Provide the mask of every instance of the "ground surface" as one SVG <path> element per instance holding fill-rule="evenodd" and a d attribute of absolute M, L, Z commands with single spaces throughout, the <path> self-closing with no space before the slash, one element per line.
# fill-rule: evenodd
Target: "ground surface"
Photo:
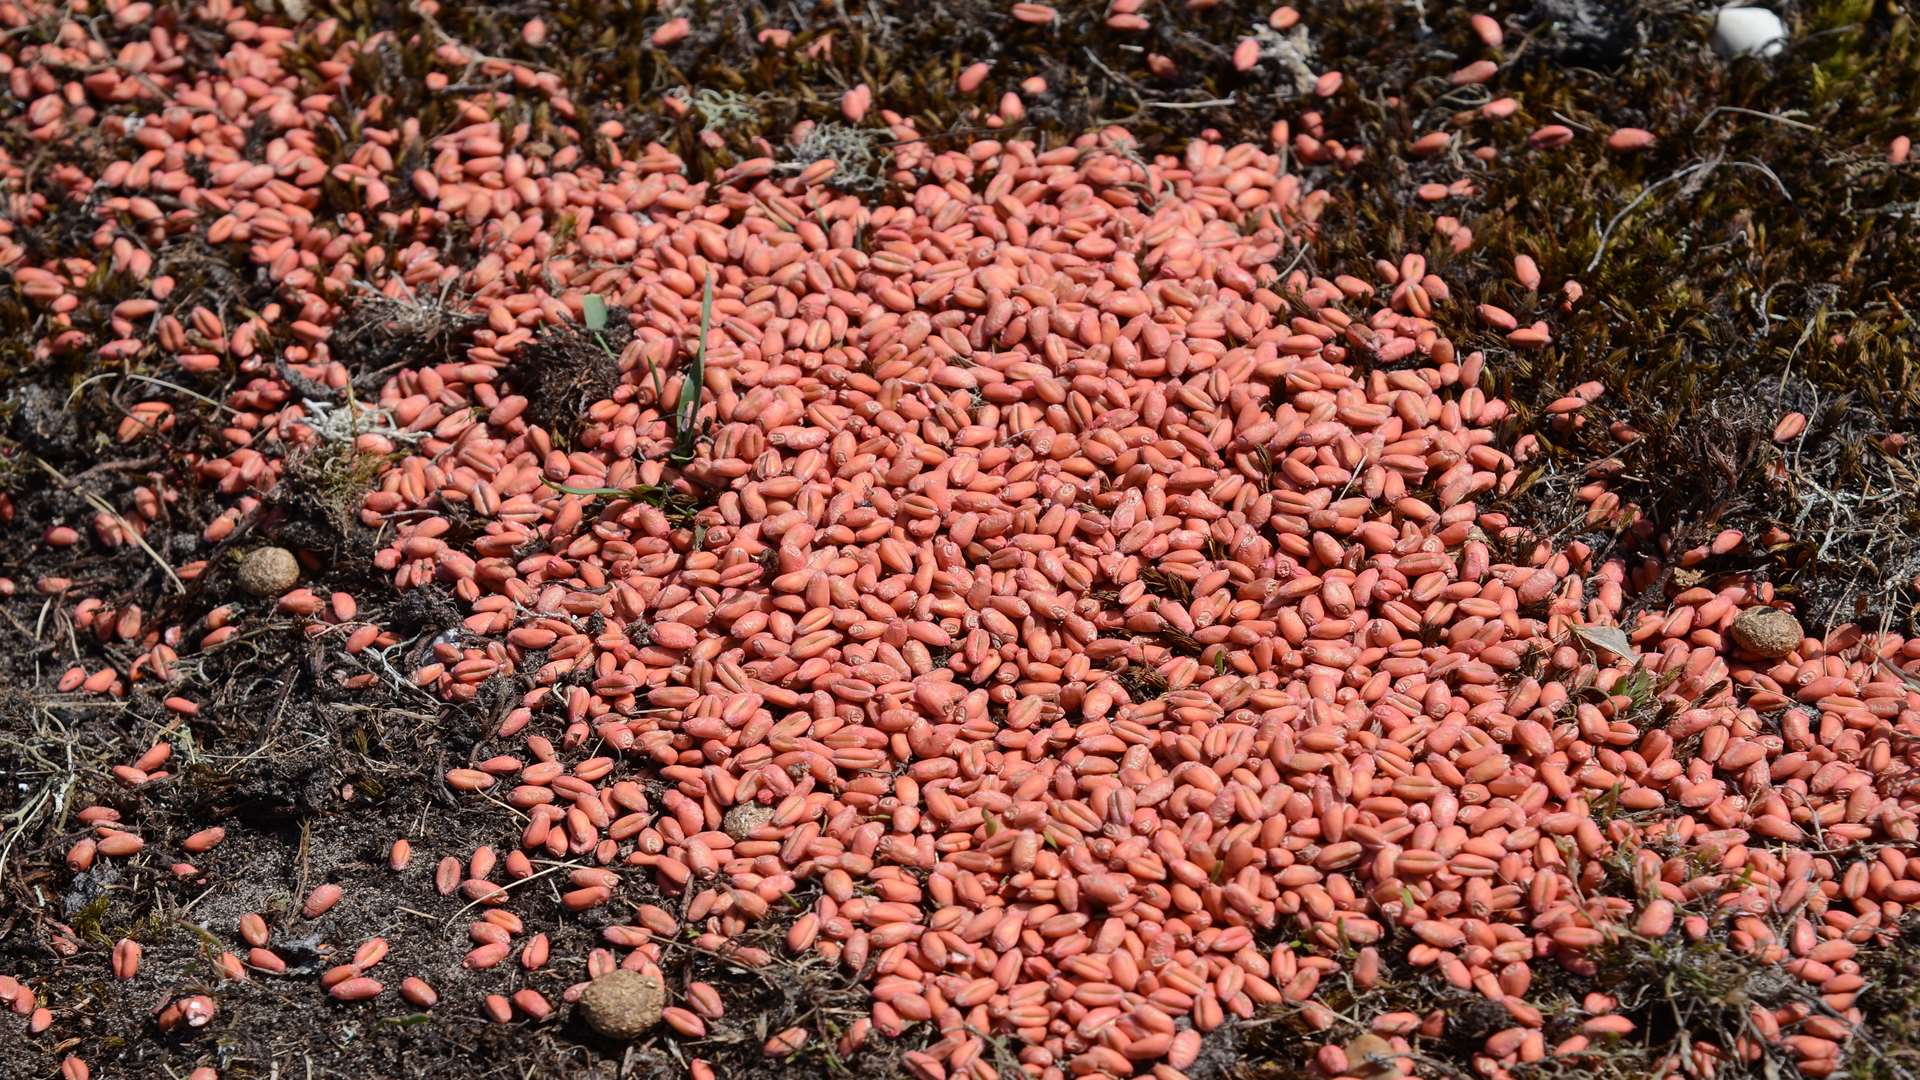
<path fill-rule="evenodd" d="M 1588 378 L 1607 384 L 1606 410 L 1648 435 L 1627 453 L 1616 489 L 1642 506 L 1647 525 L 1582 538 L 1683 550 L 1733 526 L 1754 537 L 1783 524 L 1793 539 L 1740 557 L 1800 605 L 1811 630 L 1854 619 L 1913 633 L 1920 552 L 1920 476 L 1886 436 L 1920 431 L 1920 332 L 1909 309 L 1920 291 L 1920 173 L 1887 163 L 1888 140 L 1919 128 L 1920 46 L 1907 10 L 1890 2 L 1827 0 L 1788 7 L 1795 42 L 1776 60 L 1721 63 L 1707 51 L 1705 9 L 1670 3 L 1494 5 L 1509 30 L 1502 80 L 1525 104 L 1511 120 L 1478 122 L 1500 157 L 1408 158 L 1407 139 L 1490 95 L 1447 83 L 1472 41 L 1459 7 L 1359 1 L 1310 10 L 1317 70 L 1341 69 L 1354 92 L 1327 109 L 1326 136 L 1367 151 L 1359 165 L 1301 169 L 1332 201 L 1302 264 L 1326 275 L 1421 246 L 1460 293 L 1526 310 L 1508 275 L 1513 255 L 1532 255 L 1550 283 L 1577 277 L 1589 296 L 1545 352 L 1515 353 L 1464 309 L 1435 315 L 1464 348 L 1484 348 L 1519 432 L 1538 430 L 1552 448 L 1513 511 L 1547 532 L 1582 533 L 1572 496 L 1586 465 L 1617 448 L 1540 424 L 1544 405 Z M 50 1077 L 66 1053 L 82 1053 L 102 1076 L 179 1076 L 204 1063 L 232 1077 L 666 1075 L 684 1050 L 663 1038 L 620 1048 L 568 1021 L 500 1028 L 466 1008 L 357 1010 L 317 1004 L 318 953 L 285 977 L 219 985 L 220 1015 L 192 1037 L 151 1037 L 151 1014 L 169 996 L 216 984 L 212 964 L 241 912 L 266 912 L 297 933 L 299 898 L 322 879 L 347 888 L 326 925 L 447 959 L 427 976 L 445 998 L 463 996 L 463 900 L 384 869 L 395 836 L 433 853 L 513 844 L 495 816 L 448 792 L 441 779 L 498 720 L 506 689 L 451 707 L 401 684 L 343 693 L 339 657 L 237 590 L 221 555 L 268 535 L 323 554 L 309 584 L 350 590 L 415 653 L 460 618 L 448 597 L 394 593 L 365 563 L 374 546 L 352 514 L 353 463 L 314 461 L 226 541 L 200 539 L 218 506 L 187 486 L 146 549 L 44 545 L 49 525 L 82 517 L 221 425 L 207 402 L 229 392 L 218 372 L 169 393 L 180 409 L 171 441 L 124 448 L 113 436 L 126 396 L 150 388 L 8 349 L 34 316 L 0 290 L 0 482 L 16 509 L 0 536 L 0 574 L 24 585 L 49 576 L 187 625 L 230 602 L 248 613 L 237 639 L 116 701 L 55 690 L 61 671 L 128 659 L 75 630 L 61 603 L 23 587 L 0 605 L 0 971 L 32 972 L 62 1017 L 56 1040 L 7 1030 L 0 1077 Z M 1064 4 L 1053 28 L 1010 24 L 1000 5 L 963 0 L 913 4 L 693 4 L 694 35 L 664 51 L 644 44 L 663 16 L 649 4 L 523 3 L 451 6 L 431 28 L 485 52 L 547 65 L 638 139 L 663 139 L 701 170 L 723 168 L 800 119 L 831 119 L 843 89 L 862 81 L 936 140 L 973 137 L 952 77 L 975 58 L 1049 79 L 1017 130 L 1045 145 L 1102 123 L 1128 126 L 1151 151 L 1203 132 L 1259 141 L 1313 104 L 1277 99 L 1271 72 L 1235 74 L 1226 55 L 1266 11 L 1161 12 L 1150 45 L 1103 31 L 1103 5 Z M 698 1051 L 729 1075 L 771 1075 L 758 1050 L 769 1034 L 798 1023 L 830 1037 L 780 1067 L 788 1075 L 893 1074 L 899 1049 L 879 1042 L 848 1063 L 824 1048 L 864 1007 L 856 980 L 818 961 L 748 972 L 677 942 L 677 977 L 722 985 L 731 1007 Z M 1595 1072 L 1637 1077 L 1690 1034 L 1739 1024 L 1739 1003 L 1784 993 L 1713 944 L 1616 956 L 1597 986 L 1645 989 L 1639 1034 Z M 137 813 L 151 837 L 222 823 L 229 838 L 181 880 L 159 858 L 67 870 L 77 808 L 99 800 Z M 1347 1017 L 1448 1006 L 1457 1023 L 1421 1049 L 1433 1073 L 1467 1075 L 1469 1055 L 1506 1020 L 1406 969 L 1368 992 L 1322 992 Z M 1910 1076 L 1920 1063 L 1910 945 L 1875 960 L 1865 1033 L 1846 1062 L 1856 1076 Z M 1191 1076 L 1289 1077 L 1316 1043 L 1285 1010 L 1218 1031 Z M 430 22 L 398 5 L 356 0 L 330 8 L 349 36 L 391 30 L 390 93 L 432 130 L 442 107 L 414 81 Z M 556 964 L 522 981 L 553 996 L 579 978 L 596 926 L 534 886 L 521 910 L 554 929 Z M 202 703 L 170 782 L 129 794 L 108 773 L 169 731 L 168 693 Z M 215 303 L 257 305 L 260 286 L 216 253 L 180 251 L 181 276 Z M 1660 142 L 1627 158 L 1586 137 L 1548 154 L 1525 149 L 1525 132 L 1554 121 L 1585 131 L 1644 126 Z M 421 356 L 450 326 L 370 331 L 352 361 L 363 375 Z M 21 243 L 57 247 L 91 231 L 86 207 L 57 212 Z M 107 974 L 111 943 L 136 932 L 157 957 L 126 983 Z M 88 145 L 26 146 L 11 123 L 0 134 L 15 160 L 83 163 Z M 1811 417 L 1808 437 L 1785 456 L 1766 437 L 1789 408 Z M 1414 196 L 1419 184 L 1467 175 L 1478 193 L 1429 204 Z M 825 45 L 815 58 L 755 45 L 770 26 Z M 1472 228 L 1475 244 L 1456 255 L 1434 228 L 1437 213 Z M 161 565 L 196 559 L 215 569 L 181 588 Z M 687 119 L 657 106 L 661 93 L 698 87 Z M 527 46 L 519 29 L 537 15 L 551 27 L 545 46 Z M 1597 984 L 1571 980 L 1537 999 L 1571 1001 Z M 854 169 L 847 181 L 884 199 L 885 178 Z M 1146 70 L 1147 50 L 1179 63 L 1172 79 Z"/>

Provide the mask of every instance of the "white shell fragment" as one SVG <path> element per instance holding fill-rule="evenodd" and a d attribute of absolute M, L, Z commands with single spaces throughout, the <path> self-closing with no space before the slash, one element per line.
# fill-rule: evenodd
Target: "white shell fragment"
<path fill-rule="evenodd" d="M 1758 7 L 1734 6 L 1717 11 L 1711 42 L 1716 53 L 1727 59 L 1750 55 L 1769 57 L 1776 55 L 1785 47 L 1788 35 L 1783 21 L 1771 11 Z"/>

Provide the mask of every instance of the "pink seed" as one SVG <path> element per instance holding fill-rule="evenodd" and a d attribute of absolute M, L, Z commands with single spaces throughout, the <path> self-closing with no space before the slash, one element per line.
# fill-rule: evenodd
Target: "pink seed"
<path fill-rule="evenodd" d="M 522 988 L 512 995 L 512 1004 L 522 1013 L 535 1022 L 543 1021 L 551 1015 L 552 1007 L 545 997 L 531 988 Z"/>
<path fill-rule="evenodd" d="M 227 834 L 224 828 L 216 826 L 195 832 L 184 840 L 181 845 L 183 850 L 195 854 L 204 853 L 221 843 Z"/>
<path fill-rule="evenodd" d="M 363 971 L 377 965 L 389 954 L 389 944 L 385 939 L 377 937 L 364 942 L 356 949 L 353 959 L 353 965 Z"/>
<path fill-rule="evenodd" d="M 459 860 L 450 855 L 441 859 L 436 866 L 435 875 L 435 889 L 441 896 L 450 896 L 459 888 L 462 878 L 463 868 Z"/>
<path fill-rule="evenodd" d="M 706 1035 L 706 1026 L 699 1016 L 687 1009 L 675 1006 L 669 1006 L 662 1010 L 662 1017 L 670 1027 L 682 1035 L 691 1038 L 700 1038 Z"/>
<path fill-rule="evenodd" d="M 1608 136 L 1607 145 L 1610 150 L 1621 153 L 1636 151 L 1652 145 L 1655 141 L 1655 136 L 1650 132 L 1639 128 L 1625 127 L 1617 129 Z"/>
<path fill-rule="evenodd" d="M 430 985 L 417 977 L 409 976 L 402 981 L 399 992 L 403 999 L 419 1008 L 432 1008 L 438 1001 L 438 995 Z"/>
<path fill-rule="evenodd" d="M 238 925 L 240 937 L 251 946 L 262 947 L 269 943 L 269 929 L 264 919 L 256 913 L 247 913 L 240 917 Z"/>
<path fill-rule="evenodd" d="M 1484 83 L 1493 77 L 1498 72 L 1498 65 L 1491 60 L 1479 60 L 1470 63 L 1450 74 L 1449 81 L 1454 85 L 1470 85 Z"/>
<path fill-rule="evenodd" d="M 963 94 L 970 94 L 976 91 L 984 82 L 990 70 L 990 65 L 984 62 L 975 62 L 964 69 L 956 79 L 956 88 Z"/>
<path fill-rule="evenodd" d="M 1548 124 L 1535 129 L 1528 137 L 1529 144 L 1538 149 L 1550 148 L 1564 145 L 1572 140 L 1573 132 L 1568 126 L 1557 124 Z"/>
<path fill-rule="evenodd" d="M 302 915 L 309 919 L 316 919 L 330 911 L 340 900 L 343 890 L 337 884 L 325 883 L 312 890 L 302 908 Z"/>
<path fill-rule="evenodd" d="M 115 831 L 107 834 L 98 840 L 97 847 L 98 853 L 111 857 L 127 857 L 137 853 L 144 847 L 144 839 L 132 833 Z"/>
<path fill-rule="evenodd" d="M 1541 275 L 1534 259 L 1521 253 L 1513 258 L 1514 279 L 1524 288 L 1530 291 L 1537 292 L 1542 281 Z"/>
<path fill-rule="evenodd" d="M 123 938 L 114 945 L 112 952 L 112 969 L 116 978 L 123 981 L 133 979 L 139 968 L 143 949 L 137 942 Z"/>
<path fill-rule="evenodd" d="M 654 31 L 650 38 L 651 44 L 658 48 L 666 48 L 683 40 L 691 34 L 691 21 L 684 17 L 677 17 L 667 21 Z"/>
<path fill-rule="evenodd" d="M 380 995 L 384 989 L 383 985 L 374 979 L 361 976 L 346 979 L 331 986 L 328 991 L 330 995 L 337 1000 L 345 1002 L 358 1002 L 370 1000 Z"/>

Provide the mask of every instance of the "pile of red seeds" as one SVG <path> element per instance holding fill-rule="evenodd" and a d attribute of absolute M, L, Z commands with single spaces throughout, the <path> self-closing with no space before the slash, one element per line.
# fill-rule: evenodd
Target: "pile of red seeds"
<path fill-rule="evenodd" d="M 152 385 L 234 371 L 220 453 L 154 468 L 129 504 L 47 530 L 47 545 L 139 545 L 192 478 L 228 499 L 202 538 L 216 544 L 249 521 L 294 454 L 337 440 L 386 462 L 360 508 L 395 590 L 450 589 L 466 618 L 403 671 L 385 659 L 399 641 L 351 596 L 295 586 L 273 601 L 332 650 L 383 658 L 347 683 L 368 690 L 401 680 L 457 703 L 510 676 L 532 685 L 446 785 L 496 802 L 507 851 L 391 851 L 392 872 L 424 874 L 472 908 L 470 969 L 547 964 L 548 936 L 513 912 L 518 884 L 559 875 L 568 910 L 612 910 L 587 970 L 659 974 L 670 935 L 748 967 L 774 962 L 759 931 L 842 963 L 871 987 L 870 1019 L 843 1033 L 842 1054 L 874 1035 L 913 1041 L 905 1060 L 919 1077 L 996 1076 L 987 1040 L 1004 1038 L 1031 1075 L 1183 1076 L 1215 1028 L 1289 1004 L 1329 1028 L 1315 985 L 1336 970 L 1370 986 L 1389 952 L 1511 1015 L 1474 1062 L 1484 1076 L 1631 1032 L 1607 995 L 1589 994 L 1579 1034 L 1549 1044 L 1527 990 L 1542 969 L 1588 972 L 1622 936 L 1718 935 L 1809 987 L 1812 1004 L 1752 1009 L 1750 1035 L 1666 1066 L 1692 1075 L 1778 1047 L 1814 1077 L 1837 1069 L 1862 985 L 1856 958 L 1920 899 L 1909 738 L 1920 721 L 1919 642 L 1843 627 L 1816 638 L 1773 610 L 1767 586 L 1722 578 L 1628 610 L 1665 572 L 1547 545 L 1487 505 L 1514 485 L 1533 436 L 1503 446 L 1480 353 L 1458 356 L 1428 317 L 1453 297 L 1417 254 L 1379 261 L 1370 280 L 1285 269 L 1324 205 L 1267 149 L 1194 142 L 1178 157 L 1145 158 L 1119 130 L 1046 151 L 1013 137 L 941 151 L 883 109 L 900 199 L 879 205 L 832 189 L 832 168 L 756 159 L 702 182 L 662 147 L 622 156 L 613 122 L 544 137 L 499 118 L 513 100 L 578 114 L 553 75 L 442 43 L 437 89 L 476 71 L 504 88 L 472 92 L 459 128 L 431 133 L 353 88 L 355 64 L 382 42 L 345 40 L 332 19 L 282 29 L 210 0 L 181 26 L 137 2 L 66 16 L 52 45 L 6 42 L 0 68 L 37 139 L 119 145 L 103 175 L 46 165 L 98 221 L 89 249 L 35 262 L 9 237 L 57 208 L 17 195 L 0 230 L 0 265 L 45 321 L 35 355 L 143 364 Z M 100 640 L 137 648 L 132 664 L 67 671 L 60 691 L 120 696 L 231 640 L 249 610 L 238 601 L 172 626 L 49 578 L 0 586 L 42 592 Z M 425 303 L 448 294 L 478 324 L 458 361 L 404 367 L 359 401 L 329 339 L 360 305 Z M 547 1021 L 559 1004 L 528 988 L 444 1002 L 377 938 L 318 977 L 332 1000 L 478 1010 L 499 1023 Z M 620 378 L 563 433 L 535 423 L 513 373 L 557 337 L 602 346 Z M 182 234 L 245 250 L 276 298 L 251 315 L 180 302 L 153 249 Z M 1440 1012 L 1372 1018 L 1373 1042 L 1326 1042 L 1313 1063 L 1325 1075 L 1421 1074 L 1408 1039 L 1445 1030 Z M 101 804 L 82 811 L 70 868 L 151 852 L 137 819 Z M 223 978 L 270 977 L 288 967 L 259 915 L 237 925 Z M 663 1021 L 693 1048 L 726 1007 L 713 986 L 670 993 Z M 37 1033 L 59 1027 L 61 1010 L 14 975 L 0 993 Z M 206 1025 L 217 999 L 194 993 L 157 1003 L 163 1032 Z M 113 770 L 130 795 L 168 778 L 171 742 Z M 159 394 L 128 409 L 122 441 L 172 428 L 176 406 Z M 216 825 L 161 845 L 183 879 L 225 833 Z M 187 32 L 225 36 L 220 71 L 181 62 Z M 1546 344 L 1551 328 L 1479 306 L 1517 347 Z M 1576 424 L 1600 388 L 1584 385 L 1547 411 Z M 44 4 L 0 4 L 7 28 L 57 16 Z M 1623 512 L 1599 481 L 1582 491 L 1598 524 Z M 298 901 L 322 921 L 342 889 L 323 883 Z M 766 1054 L 794 1054 L 813 1033 L 796 1027 L 769 1038 Z M 143 946 L 120 941 L 112 974 L 133 978 Z M 359 125 L 343 149 L 329 126 L 347 100 Z M 864 85 L 840 105 L 857 122 L 873 104 Z M 187 582 L 218 569 L 205 560 L 167 570 Z M 1528 260 L 1513 271 L 1530 292 L 1545 286 Z"/>

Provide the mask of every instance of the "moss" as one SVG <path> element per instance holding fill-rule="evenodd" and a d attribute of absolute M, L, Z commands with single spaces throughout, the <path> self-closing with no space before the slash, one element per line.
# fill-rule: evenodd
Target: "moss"
<path fill-rule="evenodd" d="M 1914 944 L 1915 927 L 1909 922 L 1899 940 L 1884 943 L 1862 954 L 1862 974 L 1865 983 L 1855 1005 L 1862 1013 L 1864 1030 L 1858 1039 L 1857 1051 L 1847 1063 L 1845 1075 L 1855 1080 L 1867 1080 L 1912 1075 L 1920 1068 L 1920 945 Z"/>
<path fill-rule="evenodd" d="M 1751 1010 L 1820 1003 L 1811 990 L 1778 968 L 1735 950 L 1721 926 L 1699 941 L 1676 934 L 1657 940 L 1624 934 L 1593 953 L 1594 976 L 1580 976 L 1546 962 L 1536 962 L 1526 1000 L 1541 1011 L 1541 1032 L 1550 1048 L 1580 1033 L 1581 1026 L 1595 1015 L 1587 996 L 1596 993 L 1613 999 L 1608 1010 L 1634 1023 L 1628 1035 L 1592 1037 L 1586 1049 L 1511 1066 L 1511 1075 L 1529 1080 L 1625 1080 L 1663 1074 L 1705 1042 L 1729 1051 L 1739 1036 L 1750 1032 Z M 1404 953 L 1384 951 L 1380 978 L 1362 988 L 1346 970 L 1322 979 L 1314 999 L 1325 1010 L 1315 1022 L 1311 1006 L 1283 1005 L 1237 1027 L 1240 1060 L 1224 1073 L 1235 1080 L 1292 1080 L 1316 1075 L 1308 1064 L 1323 1043 L 1345 1044 L 1369 1031 L 1377 1018 L 1390 1013 L 1411 1013 L 1424 1019 L 1441 1018 L 1438 1027 L 1409 1034 L 1415 1061 L 1436 1075 L 1465 1077 L 1488 1037 L 1515 1026 L 1515 1018 L 1499 1003 L 1410 965 Z M 1792 1074 L 1792 1059 L 1776 1048 L 1763 1048 L 1753 1061 L 1724 1060 L 1715 1076 L 1756 1078 Z"/>
<path fill-rule="evenodd" d="M 386 462 L 383 456 L 358 449 L 350 439 L 323 439 L 289 456 L 286 476 L 270 497 L 274 505 L 295 513 L 300 519 L 317 519 L 324 543 L 314 543 L 310 537 L 293 537 L 294 542 L 306 541 L 302 546 L 333 547 L 360 532 L 358 514 L 367 491 L 371 490 Z"/>
<path fill-rule="evenodd" d="M 1321 47 L 1361 85 L 1404 85 L 1408 93 L 1332 114 L 1342 139 L 1368 147 L 1369 160 L 1337 184 L 1315 270 L 1366 273 L 1375 257 L 1420 250 L 1457 296 L 1435 319 L 1463 348 L 1484 350 L 1493 388 L 1514 406 L 1508 433 L 1537 432 L 1550 441 L 1535 484 L 1509 504 L 1517 518 L 1565 538 L 1583 530 L 1569 498 L 1587 463 L 1617 453 L 1627 465 L 1615 485 L 1644 521 L 1637 534 L 1597 538 L 1633 557 L 1675 554 L 1731 526 L 1757 538 L 1776 525 L 1794 534 L 1791 544 L 1749 546 L 1703 569 L 1756 569 L 1814 614 L 1809 625 L 1859 618 L 1912 626 L 1915 570 L 1920 568 L 1910 491 L 1911 453 L 1885 449 L 1885 435 L 1913 432 L 1920 417 L 1915 328 L 1903 298 L 1920 286 L 1911 251 L 1920 178 L 1884 161 L 1920 83 L 1911 16 L 1892 4 L 1836 0 L 1806 6 L 1793 50 L 1777 62 L 1720 64 L 1705 54 L 1701 19 L 1651 3 L 1635 6 L 1646 32 L 1605 71 L 1565 65 L 1550 49 L 1510 49 L 1496 91 L 1516 95 L 1523 110 L 1503 123 L 1464 116 L 1464 147 L 1495 146 L 1499 158 L 1405 161 L 1395 147 L 1466 112 L 1475 99 L 1438 77 L 1481 50 L 1451 16 L 1417 55 L 1405 34 L 1318 32 Z M 1503 306 L 1523 322 L 1547 317 L 1556 340 L 1540 352 L 1517 351 L 1472 318 L 1478 301 Z M 1577 432 L 1543 425 L 1543 406 L 1588 379 L 1608 387 Z M 1480 194 L 1430 207 L 1412 196 L 1418 183 L 1471 176 Z M 1602 136 L 1616 126 L 1648 127 L 1660 142 L 1636 156 L 1607 152 Z M 1536 124 L 1566 121 L 1582 130 L 1570 146 L 1529 151 L 1523 135 Z M 1814 428 L 1787 451 L 1771 446 L 1773 424 L 1794 407 L 1816 417 Z M 1472 249 L 1456 255 L 1434 226 L 1438 212 L 1453 214 L 1475 235 Z M 1535 258 L 1547 280 L 1537 296 L 1511 278 L 1512 257 Z M 1618 423 L 1643 435 L 1624 450 L 1607 432 Z M 1569 310 L 1558 290 L 1578 280 L 1586 298 Z M 1511 26 L 1523 12 L 1502 4 Z"/>

